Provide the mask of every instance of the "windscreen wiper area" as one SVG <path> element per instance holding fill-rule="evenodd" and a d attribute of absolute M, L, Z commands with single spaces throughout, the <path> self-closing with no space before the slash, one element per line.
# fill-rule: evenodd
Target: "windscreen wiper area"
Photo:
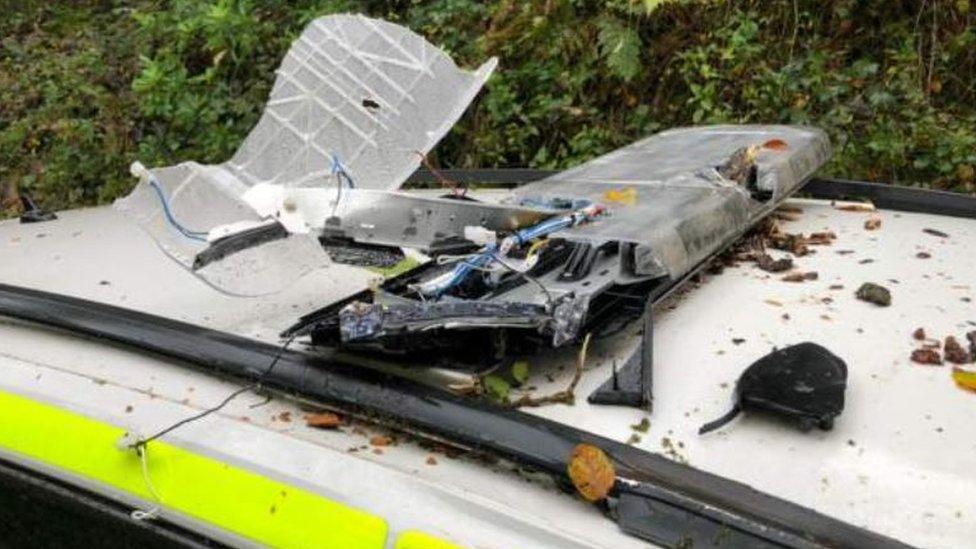
<path fill-rule="evenodd" d="M 323 403 L 375 421 L 387 421 L 412 433 L 434 437 L 471 450 L 488 453 L 546 473 L 569 485 L 568 462 L 575 446 L 585 443 L 600 448 L 615 464 L 616 480 L 605 510 L 626 532 L 666 547 L 906 547 L 899 542 L 755 490 L 747 486 L 573 427 L 461 396 L 378 371 L 294 351 L 284 351 L 275 369 L 260 379 L 267 388 Z M 266 372 L 269 361 L 280 352 L 279 347 L 211 329 L 109 305 L 14 286 L 0 285 L 0 314 L 178 360 L 203 371 L 253 381 Z"/>

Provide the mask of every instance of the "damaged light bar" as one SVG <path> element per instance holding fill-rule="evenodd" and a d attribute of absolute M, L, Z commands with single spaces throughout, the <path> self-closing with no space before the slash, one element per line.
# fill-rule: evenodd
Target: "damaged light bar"
<path fill-rule="evenodd" d="M 314 345 L 389 356 L 452 368 L 479 370 L 498 366 L 517 356 L 613 333 L 643 317 L 643 343 L 620 371 L 590 398 L 592 402 L 650 406 L 650 305 L 693 273 L 792 194 L 828 159 L 830 146 L 823 131 L 791 126 L 724 126 L 678 129 L 660 133 L 548 178 L 518 187 L 497 201 L 456 193 L 439 196 L 398 190 L 462 114 L 496 66 L 493 58 L 472 73 L 458 68 L 446 53 L 405 27 L 357 15 L 335 15 L 317 19 L 305 29 L 283 60 L 263 116 L 230 161 L 208 167 L 191 162 L 150 170 L 132 166 L 141 183 L 117 205 L 154 238 L 163 250 L 191 273 L 222 291 L 239 295 L 259 295 L 283 289 L 300 276 L 338 260 L 362 266 L 406 254 L 424 260 L 403 274 L 303 317 L 283 333 L 286 337 L 309 335 Z"/>
<path fill-rule="evenodd" d="M 586 335 L 605 336 L 641 317 L 645 318 L 645 339 L 616 377 L 591 397 L 592 402 L 648 406 L 650 402 L 650 304 L 683 281 L 797 190 L 829 157 L 829 142 L 820 130 L 783 126 L 728 126 L 672 130 L 649 138 L 578 167 L 517 188 L 495 204 L 444 200 L 440 214 L 448 219 L 463 208 L 530 207 L 552 212 L 542 221 L 513 228 L 440 224 L 439 241 L 411 242 L 411 246 L 430 254 L 434 259 L 379 286 L 305 316 L 283 335 L 310 334 L 317 345 L 438 362 L 439 366 L 477 370 L 495 366 L 517 355 L 572 343 Z M 406 219 L 403 225 L 385 226 L 386 233 L 413 233 L 417 219 Z M 345 234 L 350 245 L 378 243 L 364 234 Z M 456 244 L 447 252 L 441 244 L 449 239 Z"/>

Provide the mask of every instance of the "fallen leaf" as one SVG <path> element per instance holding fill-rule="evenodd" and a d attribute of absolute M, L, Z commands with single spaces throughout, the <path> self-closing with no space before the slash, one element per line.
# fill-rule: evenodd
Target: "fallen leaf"
<path fill-rule="evenodd" d="M 596 502 L 605 499 L 614 485 L 615 481 L 615 470 L 613 464 L 602 450 L 595 446 L 586 443 L 577 445 L 573 450 L 568 465 L 568 473 L 573 484 L 584 499 L 590 502 Z"/>
<path fill-rule="evenodd" d="M 330 412 L 321 412 L 323 413 L 309 414 L 305 415 L 306 426 L 323 429 L 334 429 L 340 426 L 343 422 L 342 418 L 337 414 Z"/>
<path fill-rule="evenodd" d="M 947 238 L 950 236 L 946 233 L 935 229 L 929 228 L 924 228 L 923 231 L 924 233 L 943 238 Z"/>
<path fill-rule="evenodd" d="M 783 151 L 788 150 L 789 146 L 784 140 L 780 139 L 770 139 L 763 144 L 763 148 L 779 152 Z"/>
<path fill-rule="evenodd" d="M 924 252 L 919 252 L 916 254 L 916 258 L 921 259 L 927 259 L 931 258 L 931 254 L 923 251 Z"/>
<path fill-rule="evenodd" d="M 881 227 L 882 221 L 880 217 L 873 216 L 865 221 L 864 228 L 870 231 L 876 230 Z"/>
<path fill-rule="evenodd" d="M 930 365 L 942 365 L 942 359 L 940 353 L 933 349 L 917 349 L 912 352 L 911 356 L 911 360 L 919 364 Z"/>
<path fill-rule="evenodd" d="M 961 388 L 971 391 L 976 392 L 976 372 L 959 368 L 953 368 L 952 376 L 957 385 Z"/>
<path fill-rule="evenodd" d="M 969 352 L 965 349 L 962 346 L 955 337 L 950 335 L 945 338 L 944 347 L 944 354 L 947 361 L 957 364 L 967 364 L 971 362 L 972 358 Z"/>
<path fill-rule="evenodd" d="M 526 361 L 517 361 L 512 364 L 511 370 L 512 378 L 520 385 L 524 384 L 529 379 L 529 363 Z"/>
<path fill-rule="evenodd" d="M 438 462 L 434 456 L 428 456 L 426 460 L 426 464 L 431 466 L 436 465 L 437 465 Z"/>
<path fill-rule="evenodd" d="M 913 333 L 913 338 L 917 340 L 921 341 L 926 339 L 926 334 L 923 328 L 919 326 Z"/>
<path fill-rule="evenodd" d="M 509 383 L 502 377 L 495 375 L 489 375 L 482 379 L 482 382 L 489 397 L 496 401 L 501 402 L 507 401 L 511 388 Z"/>
<path fill-rule="evenodd" d="M 392 442 L 392 438 L 387 436 L 381 435 L 376 435 L 371 437 L 369 441 L 370 445 L 378 447 L 382 447 L 389 446 Z"/>

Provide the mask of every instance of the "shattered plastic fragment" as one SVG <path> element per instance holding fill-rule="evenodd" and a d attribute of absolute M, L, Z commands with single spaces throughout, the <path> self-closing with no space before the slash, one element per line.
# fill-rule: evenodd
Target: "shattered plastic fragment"
<path fill-rule="evenodd" d="M 834 418 L 843 411 L 847 377 L 847 366 L 842 360 L 820 345 L 806 342 L 775 351 L 759 359 L 744 371 L 736 386 L 736 399 L 732 410 L 720 418 L 706 424 L 700 428 L 699 435 L 719 428 L 734 419 L 741 411 L 758 410 L 783 416 L 795 421 L 800 429 L 806 431 L 816 426 L 824 430 L 832 429 Z"/>
<path fill-rule="evenodd" d="M 283 59 L 263 115 L 231 159 L 219 165 L 203 165 L 193 162 L 147 170 L 135 164 L 132 172 L 141 179 L 133 192 L 115 205 L 136 221 L 170 257 L 216 288 L 237 295 L 259 295 L 281 290 L 303 275 L 329 264 L 315 237 L 309 234 L 305 220 L 323 220 L 354 191 L 397 189 L 419 165 L 417 151 L 426 154 L 456 122 L 495 68 L 494 58 L 472 73 L 459 69 L 446 53 L 403 26 L 355 15 L 331 15 L 310 22 Z M 203 267 L 197 257 L 210 251 L 212 233 L 263 223 L 272 217 L 288 229 L 290 236 L 266 242 L 249 242 Z M 313 211 L 303 211 L 287 193 L 316 190 Z"/>

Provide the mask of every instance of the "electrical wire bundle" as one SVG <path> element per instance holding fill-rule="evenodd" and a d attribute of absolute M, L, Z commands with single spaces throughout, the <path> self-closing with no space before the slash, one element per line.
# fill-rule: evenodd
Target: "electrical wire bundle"
<path fill-rule="evenodd" d="M 543 238 L 551 234 L 592 220 L 604 212 L 604 206 L 597 204 L 590 204 L 571 213 L 544 221 L 538 224 L 515 232 L 505 238 L 499 243 L 488 242 L 476 253 L 449 259 L 458 261 L 453 269 L 429 280 L 410 286 L 423 298 L 438 298 L 465 281 L 472 272 L 479 271 L 492 273 L 497 271 L 499 267 L 525 275 L 536 263 L 539 250 L 545 241 L 541 240 L 530 247 L 525 259 L 517 266 L 509 262 L 507 257 L 510 251 L 520 248 L 534 240 Z"/>

